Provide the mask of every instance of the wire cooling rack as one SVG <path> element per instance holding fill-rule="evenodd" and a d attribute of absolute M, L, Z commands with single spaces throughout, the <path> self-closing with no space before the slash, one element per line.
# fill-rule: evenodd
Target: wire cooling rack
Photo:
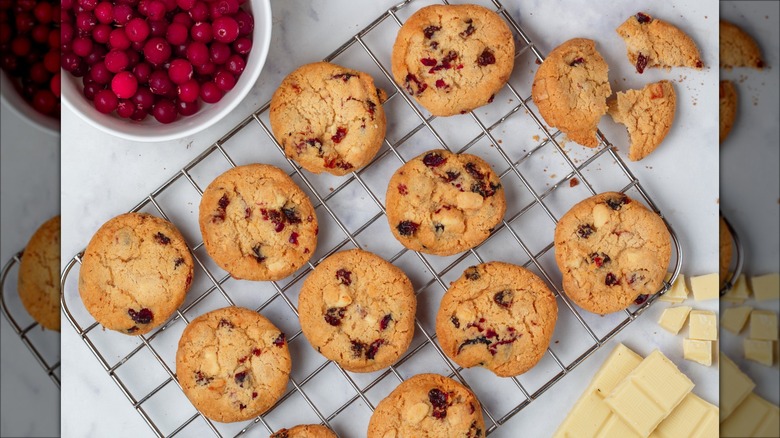
<path fill-rule="evenodd" d="M 469 386 L 482 402 L 488 435 L 494 432 L 554 385 L 641 314 L 670 286 L 666 282 L 658 293 L 622 312 L 601 317 L 577 309 L 560 290 L 560 275 L 554 261 L 552 237 L 557 219 L 579 200 L 607 190 L 626 192 L 662 214 L 602 133 L 599 148 L 566 147 L 559 132 L 546 127 L 537 114 L 529 93 L 533 70 L 545 57 L 498 0 L 484 1 L 509 23 L 517 42 L 515 73 L 490 105 L 464 115 L 447 118 L 432 117 L 403 92 L 388 69 L 392 40 L 406 17 L 430 1 L 407 0 L 388 10 L 324 59 L 370 73 L 387 92 L 388 134 L 381 151 L 368 166 L 344 178 L 309 174 L 286 158 L 268 127 L 268 103 L 237 125 L 132 209 L 156 214 L 175 223 L 189 243 L 198 270 L 186 301 L 171 320 L 149 335 L 132 337 L 100 329 L 78 298 L 77 278 L 82 254 L 77 254 L 64 268 L 62 302 L 66 317 L 117 386 L 156 435 L 223 436 L 263 435 L 256 428 L 261 424 L 267 432 L 301 423 L 325 423 L 343 437 L 363 436 L 374 406 L 403 380 L 421 372 L 435 372 L 452 377 Z M 323 259 L 337 251 L 356 247 L 371 250 L 405 270 L 419 294 L 415 336 L 408 351 L 389 369 L 367 374 L 350 373 L 320 356 L 301 335 L 295 303 L 303 278 Z M 316 208 L 320 225 L 320 242 L 310 264 L 280 282 L 238 282 L 214 264 L 205 253 L 197 222 L 197 208 L 204 186 L 231 166 L 261 161 L 282 167 L 307 192 Z M 481 368 L 463 369 L 449 361 L 436 341 L 434 323 L 439 300 L 449 285 L 468 266 L 491 260 L 503 260 L 527 267 L 545 279 L 559 302 L 559 316 L 552 344 L 537 366 L 520 376 L 504 380 Z M 294 366 L 286 393 L 268 412 L 248 422 L 229 424 L 211 422 L 196 411 L 183 394 L 175 375 L 175 351 L 181 333 L 190 319 L 211 310 L 233 304 L 257 309 L 287 332 Z M 384 195 L 390 175 L 403 163 L 426 150 L 439 147 L 455 152 L 470 152 L 488 160 L 500 176 L 507 195 L 507 215 L 484 243 L 474 249 L 452 257 L 434 257 L 404 249 L 392 236 L 384 216 Z M 674 242 L 671 283 L 677 277 L 682 263 L 682 251 L 676 235 L 664 218 Z"/>
<path fill-rule="evenodd" d="M 12 257 L 3 267 L 0 277 L 0 307 L 6 319 L 36 360 L 58 388 L 60 387 L 59 333 L 49 330 L 35 329 L 40 325 L 27 314 L 19 300 L 14 273 L 18 271 L 23 252 L 19 252 Z"/>
<path fill-rule="evenodd" d="M 738 234 L 732 225 L 725 216 L 721 212 L 721 216 L 726 224 L 731 237 L 732 258 L 727 276 L 720 287 L 720 295 L 723 296 L 734 286 L 737 278 L 741 275 L 744 263 L 744 250 Z"/>

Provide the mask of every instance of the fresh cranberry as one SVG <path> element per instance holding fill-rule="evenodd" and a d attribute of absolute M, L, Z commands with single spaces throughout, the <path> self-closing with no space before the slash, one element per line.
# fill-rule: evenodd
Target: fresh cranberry
<path fill-rule="evenodd" d="M 105 59 L 105 63 L 106 67 L 109 71 L 113 73 L 117 73 L 126 69 L 129 67 L 130 60 L 126 52 L 122 50 L 112 50 L 106 55 Z"/>
<path fill-rule="evenodd" d="M 201 87 L 201 91 L 200 96 L 203 101 L 210 104 L 217 103 L 223 97 L 224 93 L 217 85 L 212 82 L 205 82 Z"/>
<path fill-rule="evenodd" d="M 138 82 L 135 76 L 130 72 L 124 71 L 115 75 L 111 81 L 111 89 L 120 99 L 128 99 L 135 95 L 138 88 Z"/>
<path fill-rule="evenodd" d="M 60 97 L 61 93 L 61 75 L 58 71 L 53 77 L 50 82 L 50 89 L 54 95 L 58 98 Z"/>
<path fill-rule="evenodd" d="M 116 111 L 118 116 L 122 118 L 131 118 L 134 113 L 136 109 L 131 100 L 127 99 L 120 99 Z"/>
<path fill-rule="evenodd" d="M 245 70 L 246 64 L 245 60 L 239 55 L 233 53 L 229 58 L 226 64 L 228 71 L 235 75 L 239 75 Z"/>
<path fill-rule="evenodd" d="M 46 89 L 42 89 L 37 91 L 34 95 L 32 99 L 32 105 L 34 109 L 43 114 L 48 115 L 52 113 L 55 109 L 57 105 L 58 100 L 54 93 Z"/>
<path fill-rule="evenodd" d="M 110 41 L 110 37 L 112 29 L 108 24 L 101 23 L 95 26 L 92 31 L 92 39 L 97 43 L 102 44 L 106 44 Z"/>
<path fill-rule="evenodd" d="M 46 24 L 52 21 L 52 4 L 45 2 L 40 2 L 34 7 L 33 14 L 39 23 Z"/>
<path fill-rule="evenodd" d="M 116 95 L 110 90 L 104 89 L 97 92 L 94 99 L 95 107 L 99 112 L 106 114 L 113 112 L 116 108 L 118 104 L 118 99 Z"/>
<path fill-rule="evenodd" d="M 162 96 L 169 94 L 174 88 L 174 85 L 166 72 L 162 70 L 156 70 L 151 73 L 149 80 L 149 87 L 151 91 L 155 94 Z"/>
<path fill-rule="evenodd" d="M 95 83 L 91 83 L 84 86 L 83 91 L 82 91 L 84 95 L 88 100 L 93 101 L 99 91 L 103 90 L 103 86 Z"/>
<path fill-rule="evenodd" d="M 188 102 L 193 102 L 197 100 L 199 96 L 200 91 L 200 87 L 198 83 L 195 79 L 191 79 L 186 81 L 178 86 L 178 98 L 183 101 Z"/>
<path fill-rule="evenodd" d="M 140 108 L 148 111 L 153 107 L 155 100 L 154 95 L 150 89 L 146 87 L 139 87 L 135 95 L 131 99 L 137 108 Z"/>
<path fill-rule="evenodd" d="M 165 38 L 171 45 L 176 46 L 185 44 L 188 40 L 188 34 L 187 27 L 183 24 L 175 22 L 169 25 L 166 31 Z"/>
<path fill-rule="evenodd" d="M 145 44 L 143 49 L 146 60 L 155 65 L 162 65 L 171 57 L 171 45 L 164 39 L 159 37 L 155 37 L 148 40 Z"/>
<path fill-rule="evenodd" d="M 32 43 L 28 38 L 24 37 L 17 37 L 12 40 L 11 45 L 11 52 L 18 57 L 24 57 L 28 55 L 31 51 L 32 47 Z"/>
<path fill-rule="evenodd" d="M 236 82 L 235 78 L 232 74 L 227 71 L 223 69 L 218 72 L 217 73 L 214 79 L 214 83 L 222 90 L 226 92 L 231 90 L 235 86 Z"/>
<path fill-rule="evenodd" d="M 212 76 L 216 73 L 217 69 L 217 65 L 211 62 L 207 62 L 207 63 L 200 65 L 195 66 L 195 70 L 198 75 L 205 77 L 204 81 L 209 79 L 207 78 Z"/>
<path fill-rule="evenodd" d="M 120 28 L 112 30 L 109 39 L 109 48 L 116 50 L 125 50 L 129 49 L 132 43 L 127 36 L 126 32 Z"/>
<path fill-rule="evenodd" d="M 231 57 L 231 51 L 230 46 L 223 43 L 217 42 L 213 42 L 209 47 L 210 59 L 212 63 L 216 64 L 221 65 L 226 63 Z"/>
<path fill-rule="evenodd" d="M 175 121 L 178 115 L 178 112 L 174 103 L 170 100 L 166 98 L 162 98 L 155 104 L 152 110 L 152 114 L 158 122 L 165 124 L 171 123 Z"/>
<path fill-rule="evenodd" d="M 194 24 L 193 20 L 188 13 L 184 12 L 180 12 L 175 14 L 172 20 L 171 24 L 176 23 L 184 25 L 186 29 L 188 36 L 189 34 L 189 30 Z"/>
<path fill-rule="evenodd" d="M 98 62 L 92 66 L 89 72 L 88 76 L 97 83 L 102 85 L 109 83 L 112 79 L 112 74 L 103 62 Z"/>
<path fill-rule="evenodd" d="M 179 85 L 184 83 L 188 81 L 192 78 L 193 73 L 193 69 L 192 64 L 188 61 L 184 59 L 176 59 L 170 62 L 168 69 L 168 74 L 170 78 L 175 84 Z"/>
<path fill-rule="evenodd" d="M 51 73 L 45 68 L 42 62 L 34 63 L 30 68 L 29 73 L 29 77 L 34 83 L 39 84 L 45 84 L 49 82 L 51 77 Z"/>
<path fill-rule="evenodd" d="M 209 17 L 209 9 L 206 3 L 201 1 L 197 1 L 188 11 L 189 15 L 195 22 L 199 22 L 206 21 Z"/>
<path fill-rule="evenodd" d="M 141 62 L 133 67 L 132 71 L 135 76 L 137 80 L 140 84 L 144 84 L 148 83 L 151 74 L 154 68 L 148 63 L 144 62 Z"/>
<path fill-rule="evenodd" d="M 204 43 L 208 43 L 212 41 L 213 37 L 212 26 L 209 22 L 199 22 L 192 27 L 190 31 L 190 35 L 192 40 Z"/>
<path fill-rule="evenodd" d="M 251 50 L 252 46 L 252 42 L 249 38 L 243 37 L 239 37 L 232 45 L 233 50 L 237 53 L 241 55 L 248 55 Z"/>
<path fill-rule="evenodd" d="M 107 24 L 111 23 L 114 19 L 114 8 L 111 2 L 107 1 L 103 1 L 98 4 L 94 10 L 95 17 L 100 22 L 98 23 Z"/>
<path fill-rule="evenodd" d="M 196 1 L 197 0 L 176 0 L 176 3 L 178 7 L 184 11 L 188 11 L 195 5 Z"/>
<path fill-rule="evenodd" d="M 150 29 L 149 25 L 145 19 L 139 18 L 132 18 L 124 28 L 126 35 L 131 42 L 145 41 L 148 37 L 150 33 Z"/>
<path fill-rule="evenodd" d="M 196 66 L 206 64 L 209 60 L 209 52 L 208 47 L 204 43 L 195 41 L 189 44 L 186 51 L 187 58 L 192 64 Z"/>
<path fill-rule="evenodd" d="M 252 15 L 247 12 L 243 10 L 239 10 L 235 15 L 234 18 L 238 24 L 239 28 L 239 35 L 244 36 L 251 35 L 254 29 L 254 20 Z"/>
<path fill-rule="evenodd" d="M 226 16 L 215 18 L 212 25 L 213 27 L 214 40 L 225 43 L 233 43 L 239 35 L 239 27 L 238 23 L 234 18 Z"/>

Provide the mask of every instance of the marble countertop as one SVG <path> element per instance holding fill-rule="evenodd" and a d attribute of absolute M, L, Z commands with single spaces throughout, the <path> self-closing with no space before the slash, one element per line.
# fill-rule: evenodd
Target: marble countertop
<path fill-rule="evenodd" d="M 627 17 L 648 6 L 636 1 L 619 1 L 604 9 L 584 0 L 572 0 L 567 3 L 538 1 L 504 2 L 507 9 L 544 53 L 573 36 L 593 38 L 610 66 L 610 79 L 614 90 L 636 89 L 651 81 L 665 79 L 674 80 L 679 99 L 675 124 L 662 146 L 652 156 L 629 166 L 678 232 L 685 252 L 684 273 L 695 275 L 717 271 L 717 257 L 718 163 L 717 137 L 718 83 L 717 51 L 718 2 L 655 3 L 646 12 L 679 25 L 697 42 L 707 66 L 702 72 L 685 69 L 650 71 L 638 76 L 625 57 L 625 47 L 614 30 Z M 244 117 L 267 101 L 281 79 L 298 65 L 323 58 L 396 2 L 385 0 L 366 2 L 335 0 L 317 2 L 295 1 L 273 1 L 273 39 L 267 63 L 252 93 L 229 117 L 194 137 L 160 144 L 139 144 L 113 138 L 96 130 L 68 111 L 63 111 L 63 125 L 68 127 L 62 141 L 63 265 L 84 246 L 100 225 L 110 218 L 130 209 Z M 62 341 L 64 378 L 62 389 L 62 431 L 64 436 L 151 436 L 150 430 L 71 328 L 63 326 Z M 614 344 L 613 340 L 492 435 L 512 438 L 521 429 L 527 436 L 549 436 L 556 428 Z M 655 322 L 664 304 L 655 306 L 616 338 L 643 355 L 659 347 L 697 384 L 694 391 L 707 400 L 717 403 L 717 366 L 707 368 L 682 360 L 682 336 L 667 335 Z M 604 117 L 600 127 L 625 157 L 628 142 L 625 130 Z M 272 415 L 269 421 L 274 427 L 289 426 L 302 417 L 316 422 L 305 403 L 296 411 Z M 351 427 L 344 413 L 337 418 L 338 430 L 346 437 L 364 436 L 364 425 Z M 522 148 L 533 143 L 531 131 L 527 135 L 503 137 L 503 148 Z M 278 160 L 278 151 L 251 149 L 251 143 L 246 145 L 255 160 Z M 160 422 L 166 422 L 165 414 L 181 407 L 170 403 L 154 405 Z M 533 67 L 525 65 L 516 71 L 521 81 L 530 81 Z M 330 389 L 335 397 L 352 390 L 341 383 Z M 698 308 L 717 310 L 717 301 L 693 304 Z M 564 148 L 576 155 L 581 147 L 569 142 Z M 378 42 L 388 55 L 393 39 Z M 431 2 L 416 0 L 409 7 L 411 11 Z M 136 374 L 139 386 L 152 384 Z M 250 435 L 263 436 L 259 426 Z M 238 142 L 252 142 L 253 138 L 243 137 Z M 113 333 L 100 335 L 110 340 Z"/>

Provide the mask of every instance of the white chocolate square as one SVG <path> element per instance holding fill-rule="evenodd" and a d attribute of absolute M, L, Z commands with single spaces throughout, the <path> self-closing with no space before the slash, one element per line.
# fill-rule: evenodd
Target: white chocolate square
<path fill-rule="evenodd" d="M 777 314 L 771 311 L 761 310 L 752 310 L 750 317 L 750 339 L 765 340 L 778 340 L 778 318 Z"/>
<path fill-rule="evenodd" d="M 721 423 L 732 414 L 743 401 L 745 400 L 755 387 L 755 383 L 744 373 L 740 370 L 734 362 L 723 353 L 721 351 L 719 360 L 720 380 L 720 398 L 719 402 L 720 408 L 720 419 Z"/>
<path fill-rule="evenodd" d="M 744 339 L 743 342 L 744 353 L 746 359 L 771 367 L 773 364 L 773 360 L 774 348 L 773 341 L 769 340 Z"/>
<path fill-rule="evenodd" d="M 691 311 L 691 307 L 687 306 L 677 306 L 675 307 L 671 307 L 664 309 L 658 321 L 659 325 L 666 330 L 677 335 L 684 325 L 690 311 Z"/>
<path fill-rule="evenodd" d="M 753 294 L 757 301 L 772 300 L 780 299 L 780 274 L 775 273 L 754 277 L 751 279 Z"/>
<path fill-rule="evenodd" d="M 719 273 L 713 273 L 704 275 L 691 277 L 690 279 L 691 283 L 691 288 L 695 299 L 699 301 L 715 299 L 719 299 L 720 283 Z"/>
<path fill-rule="evenodd" d="M 683 344 L 684 359 L 699 363 L 705 366 L 712 366 L 712 341 L 708 340 L 684 339 Z"/>
<path fill-rule="evenodd" d="M 707 340 L 714 341 L 718 339 L 718 331 L 717 318 L 714 312 L 699 310 L 692 310 L 689 315 L 689 338 L 697 340 Z"/>
<path fill-rule="evenodd" d="M 685 282 L 685 278 L 683 274 L 679 274 L 677 278 L 668 291 L 663 295 L 659 297 L 659 301 L 662 301 L 676 303 L 681 303 L 688 297 L 689 291 Z M 665 279 L 668 282 L 671 277 L 672 273 L 667 273 Z"/>
<path fill-rule="evenodd" d="M 737 335 L 741 333 L 753 309 L 749 306 L 742 306 L 738 307 L 732 307 L 724 309 L 722 314 L 720 323 L 721 327 Z"/>
<path fill-rule="evenodd" d="M 742 303 L 750 297 L 750 291 L 747 280 L 744 274 L 741 274 L 733 284 L 732 286 L 721 299 L 723 300 L 740 304 Z"/>

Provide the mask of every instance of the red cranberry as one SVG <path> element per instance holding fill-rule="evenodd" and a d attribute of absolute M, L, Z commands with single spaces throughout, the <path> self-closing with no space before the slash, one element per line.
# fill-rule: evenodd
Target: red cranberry
<path fill-rule="evenodd" d="M 169 43 L 162 38 L 158 37 L 155 37 L 148 40 L 145 44 L 143 49 L 146 60 L 155 65 L 162 65 L 171 57 L 171 48 Z"/>
<path fill-rule="evenodd" d="M 131 120 L 139 122 L 144 120 L 148 115 L 148 111 L 140 108 L 136 108 L 133 114 L 130 118 Z"/>
<path fill-rule="evenodd" d="M 175 121 L 178 115 L 178 113 L 175 105 L 170 99 L 162 98 L 157 102 L 152 110 L 152 114 L 158 122 L 165 124 L 171 123 Z"/>
<path fill-rule="evenodd" d="M 187 102 L 193 102 L 197 100 L 199 96 L 200 91 L 200 87 L 198 83 L 195 79 L 191 79 L 179 85 L 178 90 L 178 96 L 180 100 Z"/>
<path fill-rule="evenodd" d="M 108 24 L 101 23 L 95 26 L 92 31 L 92 39 L 97 43 L 102 44 L 106 44 L 110 41 L 110 37 L 112 29 Z"/>
<path fill-rule="evenodd" d="M 214 40 L 225 43 L 233 43 L 239 35 L 239 26 L 237 21 L 231 17 L 224 16 L 214 19 L 213 24 L 212 23 L 213 28 Z"/>
<path fill-rule="evenodd" d="M 109 39 L 109 48 L 116 50 L 125 50 L 129 49 L 132 43 L 123 29 L 118 28 L 113 30 L 112 29 Z"/>
<path fill-rule="evenodd" d="M 45 84 L 49 82 L 51 77 L 51 73 L 45 68 L 42 62 L 38 62 L 30 67 L 29 73 L 29 77 L 34 83 L 39 84 Z"/>
<path fill-rule="evenodd" d="M 40 2 L 34 7 L 33 13 L 35 17 L 39 23 L 46 24 L 52 21 L 52 4 L 45 2 Z"/>
<path fill-rule="evenodd" d="M 209 17 L 209 9 L 207 5 L 203 1 L 198 1 L 188 11 L 190 16 L 195 22 L 199 22 L 207 20 Z"/>
<path fill-rule="evenodd" d="M 81 9 L 85 11 L 90 11 L 94 10 L 97 5 L 97 0 L 78 0 L 78 3 Z"/>
<path fill-rule="evenodd" d="M 217 65 L 211 62 L 208 62 L 202 65 L 195 66 L 195 70 L 200 76 L 205 77 L 204 81 L 208 81 L 208 77 L 213 76 L 217 70 Z"/>
<path fill-rule="evenodd" d="M 234 18 L 238 24 L 239 28 L 239 35 L 244 36 L 251 35 L 254 29 L 254 20 L 252 15 L 247 12 L 243 10 L 239 10 L 235 15 Z"/>
<path fill-rule="evenodd" d="M 175 22 L 169 25 L 166 31 L 165 39 L 172 45 L 176 46 L 185 44 L 188 39 L 188 33 L 187 28 L 184 24 Z"/>
<path fill-rule="evenodd" d="M 104 89 L 97 92 L 94 99 L 95 107 L 100 113 L 108 114 L 114 111 L 117 107 L 118 103 L 118 99 L 116 95 L 110 90 Z"/>
<path fill-rule="evenodd" d="M 231 57 L 231 51 L 230 46 L 223 43 L 218 42 L 214 42 L 209 46 L 210 58 L 211 62 L 215 64 L 221 65 L 226 63 Z"/>
<path fill-rule="evenodd" d="M 197 0 L 176 0 L 176 3 L 178 7 L 184 11 L 188 11 L 189 10 L 195 5 L 196 1 Z"/>
<path fill-rule="evenodd" d="M 226 92 L 231 90 L 236 84 L 236 78 L 229 72 L 224 70 L 220 70 L 216 75 L 214 79 L 214 83 L 222 90 Z"/>
<path fill-rule="evenodd" d="M 219 15 L 218 16 L 228 15 L 232 15 L 238 12 L 240 6 L 238 0 L 218 0 L 212 3 L 212 10 L 216 10 Z M 212 15 L 212 18 L 217 18 Z"/>
<path fill-rule="evenodd" d="M 118 116 L 122 118 L 130 118 L 135 112 L 135 107 L 131 101 L 127 99 L 120 99 L 116 111 Z"/>
<path fill-rule="evenodd" d="M 151 90 L 154 94 L 161 95 L 166 95 L 174 89 L 174 85 L 165 71 L 161 70 L 156 70 L 149 76 L 149 85 Z"/>
<path fill-rule="evenodd" d="M 244 70 L 246 66 L 246 61 L 239 55 L 235 54 L 231 55 L 227 62 L 227 67 L 230 72 L 236 75 L 240 75 Z"/>
<path fill-rule="evenodd" d="M 114 19 L 114 8 L 111 2 L 107 1 L 99 2 L 94 11 L 95 16 L 98 21 L 103 24 L 107 24 L 111 23 Z"/>
<path fill-rule="evenodd" d="M 224 93 L 217 85 L 212 82 L 205 82 L 201 87 L 200 97 L 204 102 L 212 104 L 218 102 L 223 97 Z"/>
<path fill-rule="evenodd" d="M 48 40 L 48 44 L 51 49 L 57 49 L 58 51 L 61 49 L 62 37 L 62 32 L 63 26 L 67 23 L 62 23 L 60 29 L 52 29 L 49 33 Z M 72 32 L 72 26 L 71 29 Z"/>
<path fill-rule="evenodd" d="M 252 46 L 252 41 L 248 38 L 244 37 L 240 37 L 233 43 L 232 47 L 235 52 L 242 55 L 248 55 L 251 50 Z"/>
<path fill-rule="evenodd" d="M 135 95 L 138 88 L 138 83 L 136 78 L 131 72 L 123 71 L 114 76 L 111 82 L 111 89 L 120 99 L 128 99 Z"/>
<path fill-rule="evenodd" d="M 144 84 L 148 83 L 151 74 L 153 70 L 152 66 L 148 63 L 144 62 L 141 62 L 133 67 L 132 71 L 139 83 Z"/>
<path fill-rule="evenodd" d="M 52 114 L 58 104 L 58 100 L 54 93 L 48 90 L 44 89 L 37 91 L 34 95 L 32 101 L 32 105 L 34 109 L 43 114 L 47 115 Z"/>
<path fill-rule="evenodd" d="M 196 66 L 206 64 L 209 60 L 209 53 L 208 48 L 205 43 L 199 42 L 191 42 L 187 47 L 187 58 L 192 64 Z"/>
<path fill-rule="evenodd" d="M 17 37 L 12 40 L 11 45 L 11 52 L 19 57 L 23 57 L 27 56 L 30 52 L 32 48 L 32 43 L 28 38 L 24 37 Z"/>
<path fill-rule="evenodd" d="M 103 62 L 98 62 L 92 66 L 89 72 L 88 77 L 95 81 L 94 82 L 102 85 L 110 82 L 112 78 L 112 74 Z"/>
<path fill-rule="evenodd" d="M 176 104 L 177 110 L 180 115 L 185 116 L 190 116 L 196 114 L 200 108 L 200 106 L 197 100 L 193 102 L 186 102 L 180 99 L 177 99 Z"/>
<path fill-rule="evenodd" d="M 97 23 L 95 16 L 90 12 L 85 11 L 83 12 L 79 12 L 76 16 L 76 28 L 81 31 L 90 31 Z"/>
<path fill-rule="evenodd" d="M 84 57 L 89 55 L 93 48 L 93 43 L 91 39 L 87 38 L 80 38 L 75 38 L 72 44 L 72 48 L 73 52 L 79 56 Z"/>
<path fill-rule="evenodd" d="M 190 31 L 190 35 L 192 40 L 204 43 L 208 43 L 212 41 L 213 37 L 212 27 L 209 22 L 199 22 L 192 27 Z"/>
<path fill-rule="evenodd" d="M 122 50 L 112 50 L 106 55 L 105 60 L 105 64 L 108 70 L 113 73 L 117 73 L 124 70 L 128 68 L 130 61 L 128 56 L 126 52 Z"/>
<path fill-rule="evenodd" d="M 134 104 L 135 104 L 136 108 L 140 108 L 145 110 L 149 110 L 153 107 L 155 100 L 154 95 L 150 89 L 145 87 L 139 87 L 135 95 L 131 99 Z"/>
<path fill-rule="evenodd" d="M 126 25 L 133 17 L 133 11 L 132 7 L 126 4 L 117 4 L 113 6 L 113 19 L 116 24 L 122 26 Z"/>
<path fill-rule="evenodd" d="M 61 93 L 61 75 L 58 71 L 53 77 L 50 82 L 50 89 L 54 95 L 58 98 L 60 97 Z"/>
<path fill-rule="evenodd" d="M 185 26 L 187 30 L 187 35 L 189 35 L 189 30 L 194 24 L 193 20 L 188 13 L 184 12 L 180 12 L 175 14 L 173 18 L 172 23 L 176 23 L 181 24 Z"/>
<path fill-rule="evenodd" d="M 83 93 L 88 100 L 93 101 L 100 90 L 103 90 L 103 86 L 95 83 L 91 83 L 84 86 Z"/>
<path fill-rule="evenodd" d="M 184 83 L 188 81 L 192 78 L 193 70 L 192 64 L 188 61 L 183 59 L 174 59 L 170 64 L 168 70 L 168 74 L 170 78 L 175 84 L 179 85 Z"/>
<path fill-rule="evenodd" d="M 49 26 L 44 24 L 37 24 L 33 29 L 31 33 L 32 40 L 37 43 L 42 44 L 46 43 L 48 39 L 49 30 Z"/>
<path fill-rule="evenodd" d="M 128 22 L 124 29 L 127 35 L 128 39 L 132 42 L 145 41 L 148 37 L 150 33 L 150 29 L 149 25 L 145 19 L 139 18 L 134 18 Z"/>

